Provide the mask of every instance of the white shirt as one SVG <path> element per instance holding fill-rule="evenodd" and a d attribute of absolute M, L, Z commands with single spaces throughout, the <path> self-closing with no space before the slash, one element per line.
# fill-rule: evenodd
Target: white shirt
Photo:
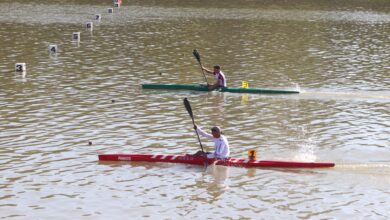
<path fill-rule="evenodd" d="M 227 86 L 226 79 L 226 78 L 223 72 L 221 71 L 219 71 L 219 73 L 214 72 L 214 74 L 213 72 L 215 78 L 218 82 L 218 85 L 222 87 L 226 87 Z"/>
<path fill-rule="evenodd" d="M 205 137 L 213 141 L 214 143 L 214 153 L 210 154 L 207 155 L 208 158 L 219 158 L 221 159 L 228 158 L 230 154 L 229 145 L 227 140 L 225 136 L 221 134 L 219 138 L 214 138 L 212 135 L 205 132 L 198 127 L 197 126 L 197 131 L 200 135 Z"/>

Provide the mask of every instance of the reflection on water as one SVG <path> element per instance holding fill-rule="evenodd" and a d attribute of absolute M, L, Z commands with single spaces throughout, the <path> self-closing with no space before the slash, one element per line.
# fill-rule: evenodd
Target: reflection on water
<path fill-rule="evenodd" d="M 106 12 L 112 1 L 98 0 L 51 1 L 44 4 L 40 1 L 4 0 L 0 4 L 0 174 L 3 178 L 0 184 L 0 218 L 35 219 L 50 217 L 82 219 L 125 218 L 130 213 L 136 218 L 186 218 L 205 219 L 215 215 L 221 218 L 299 218 L 344 219 L 359 216 L 369 219 L 388 219 L 389 194 L 390 122 L 389 66 L 390 60 L 388 0 L 325 2 L 302 0 L 293 2 L 265 1 L 137 1 L 127 2 L 110 16 Z M 201 167 L 170 164 L 97 163 L 97 154 L 102 153 L 180 154 L 194 152 L 199 148 L 191 121 L 181 101 L 187 96 L 191 102 L 196 122 L 204 128 L 220 124 L 229 140 L 232 156 L 245 158 L 248 149 L 257 149 L 258 159 L 271 159 L 336 162 L 336 168 L 307 170 L 229 168 L 211 165 L 206 171 Z M 203 83 L 204 79 L 192 54 L 194 47 L 200 52 L 204 66 L 222 65 L 230 86 L 241 86 L 242 81 L 248 81 L 250 87 L 262 87 L 295 89 L 298 84 L 302 93 L 293 95 L 233 94 L 214 92 L 141 90 L 140 83 Z M 84 27 L 98 13 L 102 13 L 102 21 L 94 24 L 93 32 Z M 14 65 L 19 62 L 27 63 L 26 75 L 14 72 Z M 81 32 L 81 42 L 73 43 L 71 37 L 72 32 Z M 58 44 L 58 54 L 48 54 L 49 44 Z M 211 147 L 213 143 L 205 141 L 205 146 Z"/>
<path fill-rule="evenodd" d="M 224 166 L 220 166 L 212 165 L 206 170 L 212 175 L 213 179 L 213 182 L 208 185 L 207 190 L 209 194 L 211 194 L 216 200 L 222 194 L 226 192 L 228 193 L 229 189 L 228 183 L 226 183 L 229 176 L 229 169 L 231 168 Z"/>

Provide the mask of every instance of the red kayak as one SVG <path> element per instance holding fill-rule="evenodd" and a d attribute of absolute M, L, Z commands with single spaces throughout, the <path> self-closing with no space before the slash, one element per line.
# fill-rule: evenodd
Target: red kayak
<path fill-rule="evenodd" d="M 326 162 L 308 162 L 286 161 L 262 160 L 253 160 L 234 158 L 229 158 L 220 160 L 214 159 L 207 159 L 207 163 L 211 164 L 215 162 L 216 165 L 230 166 L 239 167 L 259 167 L 282 168 L 317 168 L 334 167 L 335 165 L 334 163 Z M 103 154 L 99 156 L 99 161 L 127 161 L 150 162 L 180 163 L 187 164 L 200 165 L 204 165 L 205 162 L 203 157 L 195 157 L 191 155 L 163 155 L 159 154 L 155 155 L 147 154 Z"/>

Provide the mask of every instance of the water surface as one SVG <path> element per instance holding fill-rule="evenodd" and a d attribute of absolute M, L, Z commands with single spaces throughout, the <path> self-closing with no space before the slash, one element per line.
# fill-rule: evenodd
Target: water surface
<path fill-rule="evenodd" d="M 159 219 L 192 218 L 196 219 L 227 218 L 235 219 L 244 218 L 343 219 L 347 218 L 388 219 L 390 158 L 390 6 L 388 1 L 298 1 L 291 3 L 280 1 L 137 1 L 127 2 L 112 15 L 106 13 L 111 1 L 94 0 L 52 1 L 49 5 L 37 1 L 5 1 L 0 2 L 0 157 L 1 188 L 0 197 L 0 219 L 36 219 L 45 218 L 68 219 L 122 219 L 128 217 Z M 209 168 L 164 164 L 98 162 L 97 155 L 103 153 L 135 153 L 178 154 L 194 152 L 199 148 L 190 119 L 182 103 L 184 96 L 190 100 L 197 124 L 206 129 L 219 124 L 230 142 L 232 157 L 246 157 L 248 149 L 257 149 L 258 158 L 306 161 L 334 161 L 336 168 L 307 170 L 275 169 L 248 169 L 213 166 Z M 248 81 L 250 87 L 260 87 L 290 89 L 300 88 L 301 93 L 296 95 L 223 94 L 218 92 L 164 91 L 142 90 L 141 83 L 205 83 L 198 64 L 192 56 L 194 47 L 200 52 L 203 64 L 208 67 L 219 64 L 227 76 L 229 86 L 240 86 L 243 80 Z M 92 32 L 84 28 L 86 22 L 92 21 L 95 14 L 102 14 L 102 21 L 95 24 Z M 23 61 L 28 65 L 26 74 L 14 73 L 14 64 Z M 57 44 L 60 51 L 55 55 L 49 55 L 48 44 Z M 71 33 L 81 31 L 81 43 L 71 42 Z M 203 144 L 211 149 L 212 144 L 203 139 Z"/>

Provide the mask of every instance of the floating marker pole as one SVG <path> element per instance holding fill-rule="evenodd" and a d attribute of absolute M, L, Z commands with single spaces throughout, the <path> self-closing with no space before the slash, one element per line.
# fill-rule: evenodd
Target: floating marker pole
<path fill-rule="evenodd" d="M 72 40 L 75 42 L 80 42 L 80 32 L 73 32 L 72 35 Z"/>
<path fill-rule="evenodd" d="M 49 53 L 52 54 L 56 54 L 58 50 L 58 46 L 54 44 L 50 44 L 49 47 Z"/>
<path fill-rule="evenodd" d="M 244 94 L 246 93 L 242 94 L 241 99 L 241 104 L 245 104 L 248 100 L 249 99 L 248 96 L 249 98 L 248 94 Z M 248 89 L 249 87 L 249 85 L 247 81 L 242 81 L 242 88 L 244 89 Z M 249 156 L 249 152 L 248 150 L 248 154 Z"/>
<path fill-rule="evenodd" d="M 242 81 L 242 88 L 246 88 L 245 89 L 249 88 L 248 82 L 246 81 Z"/>
<path fill-rule="evenodd" d="M 87 22 L 85 27 L 86 27 L 87 30 L 93 31 L 93 22 Z"/>
<path fill-rule="evenodd" d="M 15 66 L 15 72 L 26 72 L 26 63 L 16 63 Z"/>
<path fill-rule="evenodd" d="M 248 151 L 248 159 L 251 160 L 256 160 L 257 156 L 256 158 L 256 151 L 257 150 L 251 149 L 249 150 Z"/>
<path fill-rule="evenodd" d="M 101 20 L 101 14 L 96 14 L 95 16 L 95 20 L 98 22 L 102 21 Z"/>

